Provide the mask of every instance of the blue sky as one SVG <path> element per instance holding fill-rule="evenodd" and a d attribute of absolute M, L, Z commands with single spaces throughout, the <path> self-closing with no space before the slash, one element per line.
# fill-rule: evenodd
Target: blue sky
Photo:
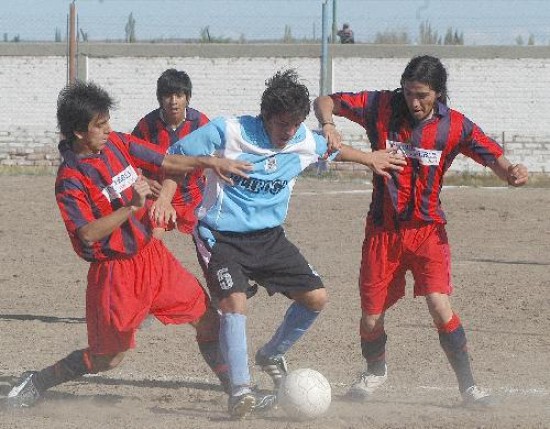
<path fill-rule="evenodd" d="M 322 5 L 325 0 L 76 0 L 80 28 L 88 34 L 89 40 L 121 40 L 125 37 L 124 27 L 131 12 L 136 22 L 137 40 L 179 38 L 198 38 L 202 29 L 208 26 L 211 36 L 250 40 L 281 39 L 287 24 L 295 38 L 320 38 Z M 464 34 L 466 45 L 505 44 L 514 45 L 519 35 L 526 41 L 533 34 L 536 45 L 550 45 L 550 0 L 336 0 L 337 23 L 349 22 L 354 30 L 358 41 L 372 42 L 377 32 L 392 30 L 407 32 L 414 43 L 420 24 L 426 21 L 442 36 L 449 27 Z M 0 33 L 10 41 L 17 35 L 23 41 L 54 41 L 56 28 L 65 36 L 70 0 L 0 0 L 3 9 L 0 18 Z M 332 0 L 327 0 L 328 12 L 332 13 Z"/>

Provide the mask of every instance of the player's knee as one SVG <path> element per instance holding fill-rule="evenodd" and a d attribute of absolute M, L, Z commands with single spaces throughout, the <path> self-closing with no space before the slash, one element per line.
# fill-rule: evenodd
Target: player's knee
<path fill-rule="evenodd" d="M 450 301 L 448 296 L 444 294 L 435 293 L 426 296 L 426 299 L 429 311 L 436 326 L 443 324 L 450 320 L 453 314 L 453 311 L 451 306 Z"/>
<path fill-rule="evenodd" d="M 383 318 L 381 314 L 376 314 L 372 315 L 363 313 L 361 318 L 360 325 L 361 335 L 365 334 L 367 335 L 372 333 L 378 330 L 383 329 Z"/>
<path fill-rule="evenodd" d="M 247 300 L 245 292 L 235 292 L 226 297 L 220 299 L 218 305 L 219 308 L 222 313 L 230 313 L 245 314 L 247 307 Z"/>
<path fill-rule="evenodd" d="M 294 299 L 301 304 L 314 311 L 321 311 L 327 306 L 328 302 L 328 295 L 326 289 L 321 288 L 306 292 L 306 293 L 295 296 Z"/>
<path fill-rule="evenodd" d="M 324 309 L 328 304 L 329 300 L 327 290 L 323 288 L 321 289 L 317 289 L 317 293 L 315 297 L 315 303 L 314 301 L 315 310 L 320 311 Z"/>

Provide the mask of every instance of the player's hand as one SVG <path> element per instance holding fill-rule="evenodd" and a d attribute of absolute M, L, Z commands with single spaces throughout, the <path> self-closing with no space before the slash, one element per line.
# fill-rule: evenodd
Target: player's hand
<path fill-rule="evenodd" d="M 162 185 L 157 181 L 156 180 L 144 177 L 144 180 L 146 180 L 150 187 L 152 195 L 152 197 L 157 198 L 160 196 L 160 193 L 162 189 Z"/>
<path fill-rule="evenodd" d="M 340 150 L 342 145 L 342 136 L 337 130 L 334 124 L 330 123 L 326 123 L 322 128 L 323 136 L 327 139 L 328 153 L 329 154 Z"/>
<path fill-rule="evenodd" d="M 517 164 L 513 165 L 510 165 L 507 170 L 507 180 L 508 184 L 515 187 L 519 187 L 525 185 L 528 181 L 528 171 L 526 167 L 522 164 Z"/>
<path fill-rule="evenodd" d="M 231 185 L 235 184 L 231 178 L 232 175 L 236 175 L 241 177 L 248 178 L 249 177 L 247 173 L 253 169 L 253 165 L 248 162 L 241 161 L 224 158 L 211 157 L 209 161 L 209 168 L 213 169 L 216 174 L 224 181 Z"/>
<path fill-rule="evenodd" d="M 137 180 L 132 186 L 133 190 L 133 194 L 132 199 L 130 203 L 130 206 L 136 209 L 142 208 L 145 204 L 147 196 L 151 195 L 152 193 L 150 186 L 142 175 L 139 175 Z"/>
<path fill-rule="evenodd" d="M 154 221 L 156 225 L 168 225 L 171 223 L 175 223 L 177 218 L 176 211 L 172 205 L 170 200 L 169 202 L 166 198 L 162 197 L 157 198 L 150 208 L 149 213 L 150 218 Z"/>
<path fill-rule="evenodd" d="M 374 173 L 390 178 L 391 178 L 390 172 L 393 171 L 400 172 L 408 164 L 405 156 L 394 149 L 382 149 L 371 153 L 372 157 L 372 162 L 369 166 Z"/>

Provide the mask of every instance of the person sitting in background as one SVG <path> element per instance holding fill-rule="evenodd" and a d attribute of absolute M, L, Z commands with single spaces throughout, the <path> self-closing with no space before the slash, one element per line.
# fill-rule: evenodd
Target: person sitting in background
<path fill-rule="evenodd" d="M 339 36 L 341 45 L 342 44 L 353 44 L 355 43 L 354 39 L 354 35 L 353 31 L 348 23 L 344 23 L 342 29 L 337 32 L 338 37 Z"/>

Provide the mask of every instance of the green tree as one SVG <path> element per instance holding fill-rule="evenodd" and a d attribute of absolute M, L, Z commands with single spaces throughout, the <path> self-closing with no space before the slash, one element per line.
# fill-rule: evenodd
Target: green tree
<path fill-rule="evenodd" d="M 57 26 L 55 29 L 55 39 L 54 37 L 55 42 L 61 42 L 62 40 L 61 31 Z"/>
<path fill-rule="evenodd" d="M 518 35 L 515 40 L 516 44 L 516 45 L 521 46 L 525 45 L 524 44 L 524 40 L 522 36 L 520 35 Z"/>
<path fill-rule="evenodd" d="M 531 46 L 535 45 L 535 38 L 533 34 L 530 34 L 529 37 L 527 44 L 527 45 Z"/>
<path fill-rule="evenodd" d="M 208 26 L 201 28 L 200 35 L 200 42 L 205 43 L 210 43 L 211 41 L 210 33 L 209 30 L 209 26 Z"/>
<path fill-rule="evenodd" d="M 294 41 L 294 37 L 293 39 L 291 28 L 289 25 L 285 25 L 283 40 L 283 43 L 293 43 Z"/>
<path fill-rule="evenodd" d="M 430 22 L 427 20 L 420 24 L 419 37 L 419 45 L 431 45 L 442 44 L 441 37 L 439 36 L 437 31 L 433 29 Z"/>
<path fill-rule="evenodd" d="M 125 28 L 126 42 L 131 43 L 137 42 L 136 41 L 136 33 L 135 31 L 136 21 L 133 16 L 133 13 L 131 12 L 128 18 L 128 22 L 126 23 Z"/>
<path fill-rule="evenodd" d="M 463 33 L 459 34 L 457 30 L 453 31 L 452 27 L 449 27 L 445 35 L 443 42 L 444 45 L 462 45 L 464 44 L 464 40 Z"/>

